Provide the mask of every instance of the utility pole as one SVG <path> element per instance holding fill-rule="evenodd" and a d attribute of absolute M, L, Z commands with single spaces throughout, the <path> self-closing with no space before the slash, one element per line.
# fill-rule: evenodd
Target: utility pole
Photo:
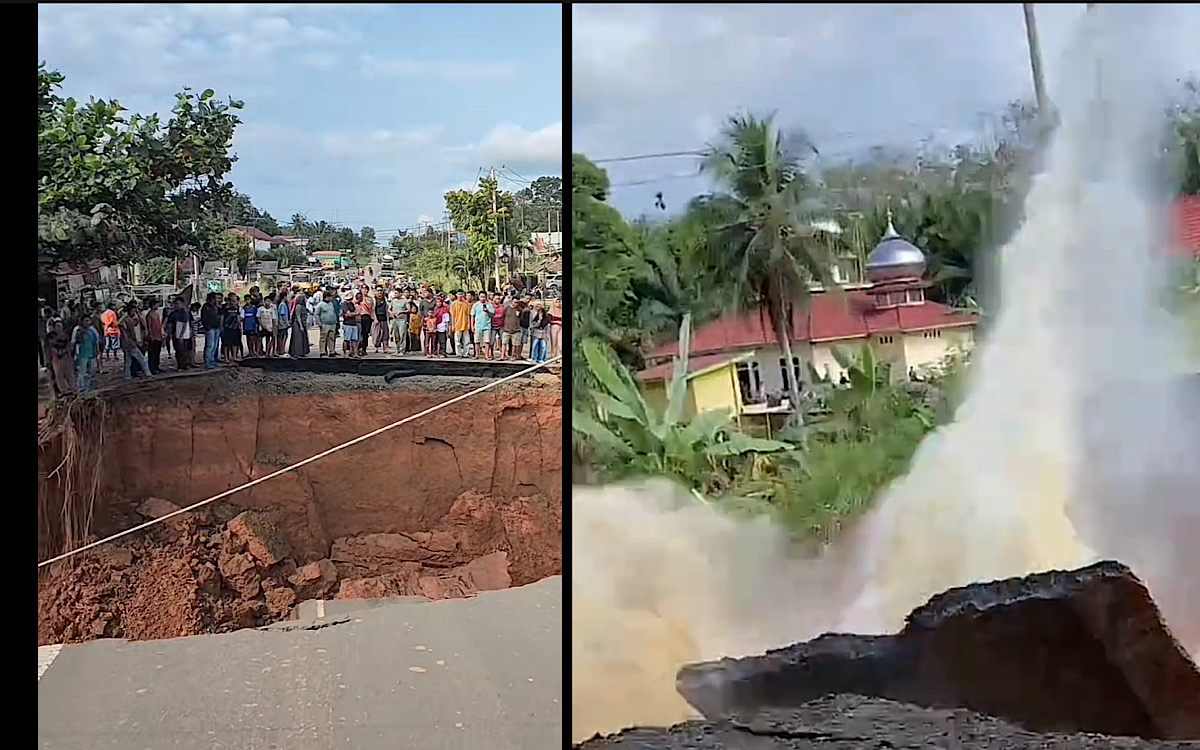
<path fill-rule="evenodd" d="M 494 225 L 496 239 L 498 249 L 500 244 L 499 227 L 499 223 L 497 213 L 497 199 L 498 183 L 494 166 L 490 170 L 490 177 L 492 181 L 492 214 Z M 498 289 L 500 284 L 499 277 L 499 255 L 498 253 L 494 263 L 494 277 Z"/>
<path fill-rule="evenodd" d="M 1040 46 L 1033 3 L 1022 3 L 1024 16 L 1036 102 L 1039 116 L 1046 112 L 1048 106 Z"/>

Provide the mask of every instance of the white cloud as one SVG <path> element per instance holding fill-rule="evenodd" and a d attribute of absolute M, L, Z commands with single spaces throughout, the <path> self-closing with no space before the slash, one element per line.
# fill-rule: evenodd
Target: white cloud
<path fill-rule="evenodd" d="M 518 125 L 511 123 L 500 123 L 474 149 L 484 160 L 513 165 L 552 165 L 561 166 L 563 150 L 563 136 L 561 121 L 546 126 L 536 131 L 528 131 Z"/>
<path fill-rule="evenodd" d="M 254 4 L 204 5 L 136 4 L 58 5 L 41 4 L 38 9 L 38 56 L 86 85 L 98 80 L 123 80 L 146 98 L 172 94 L 182 86 L 192 84 L 197 71 L 203 71 L 206 86 L 237 90 L 240 96 L 250 96 L 260 90 L 265 73 L 273 72 L 287 56 L 310 59 L 353 44 L 360 36 L 345 25 L 346 13 L 364 13 L 363 6 L 347 5 Z M 99 70 L 97 60 L 105 61 Z"/>
<path fill-rule="evenodd" d="M 301 62 L 305 65 L 312 68 L 320 70 L 329 70 L 335 68 L 341 61 L 341 57 L 335 53 L 327 52 L 312 52 L 304 54 L 301 58 Z"/>
<path fill-rule="evenodd" d="M 492 82 L 509 80 L 515 77 L 517 70 L 517 65 L 505 63 L 458 61 L 422 61 L 406 59 L 386 58 L 366 54 L 361 57 L 362 70 L 369 76 L 392 78 L 412 78 L 450 82 Z"/>
<path fill-rule="evenodd" d="M 436 142 L 441 128 L 434 126 L 419 127 L 405 130 L 342 131 L 314 133 L 275 123 L 244 123 L 235 133 L 234 149 L 253 149 L 257 154 L 266 151 L 289 155 L 293 159 L 312 160 L 317 158 L 358 159 L 370 162 L 411 154 Z"/>

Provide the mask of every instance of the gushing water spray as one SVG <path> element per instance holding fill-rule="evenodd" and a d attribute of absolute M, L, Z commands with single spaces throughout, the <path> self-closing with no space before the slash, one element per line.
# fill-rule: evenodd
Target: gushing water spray
<path fill-rule="evenodd" d="M 666 488 L 650 486 L 575 491 L 573 502 L 573 733 L 577 738 L 637 723 L 672 723 L 691 713 L 674 692 L 674 671 L 683 662 L 756 652 L 835 629 L 867 633 L 897 630 L 910 610 L 944 588 L 1049 569 L 1077 567 L 1099 557 L 1120 558 L 1147 581 L 1182 641 L 1196 647 L 1200 604 L 1189 580 L 1200 564 L 1200 417 L 1200 399 L 1185 392 L 1184 334 L 1160 306 L 1166 215 L 1151 178 L 1159 111 L 1148 8 L 1107 6 L 1091 16 L 1072 61 L 1057 101 L 1061 123 L 1025 204 L 1024 224 L 1000 254 L 1002 305 L 995 323 L 974 355 L 971 389 L 953 424 L 929 436 L 915 455 L 909 473 L 888 490 L 852 540 L 823 560 L 805 563 L 789 556 L 781 534 L 760 524 L 741 524 L 679 501 Z M 1104 99 L 1096 97 L 1097 61 L 1103 61 Z"/>
<path fill-rule="evenodd" d="M 843 619 L 843 630 L 881 632 L 899 629 L 906 614 L 930 595 L 951 586 L 1085 564 L 1100 556 L 1121 558 L 1151 582 L 1173 575 L 1163 555 L 1165 534 L 1174 524 L 1192 522 L 1200 499 L 1199 416 L 1184 394 L 1185 334 L 1159 304 L 1165 284 L 1165 209 L 1148 177 L 1158 138 L 1158 94 L 1145 17 L 1120 18 L 1127 10 L 1115 6 L 1088 15 L 1089 28 L 1067 79 L 1085 82 L 1060 96 L 1061 126 L 1026 201 L 1025 221 L 1000 256 L 1002 305 L 993 329 L 975 355 L 970 391 L 953 424 L 929 437 L 918 450 L 907 475 L 884 494 L 861 539 L 865 589 Z M 1104 98 L 1097 97 L 1097 62 Z"/>

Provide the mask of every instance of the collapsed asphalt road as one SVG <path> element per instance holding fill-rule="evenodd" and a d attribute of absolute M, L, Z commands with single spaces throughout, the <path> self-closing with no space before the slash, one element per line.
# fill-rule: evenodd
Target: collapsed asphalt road
<path fill-rule="evenodd" d="M 306 750 L 340 747 L 368 750 L 486 747 L 492 750 L 546 750 L 562 746 L 562 580 L 557 576 L 530 585 L 459 600 L 338 601 L 305 608 L 298 620 L 230 634 L 138 642 L 102 640 L 60 649 L 39 649 L 38 746 L 46 750 L 107 750 L 248 748 Z"/>

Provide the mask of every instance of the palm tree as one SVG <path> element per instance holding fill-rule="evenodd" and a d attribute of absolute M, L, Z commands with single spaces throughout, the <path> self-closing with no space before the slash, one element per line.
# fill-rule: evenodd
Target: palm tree
<path fill-rule="evenodd" d="M 831 257 L 825 244 L 815 240 L 807 205 L 812 197 L 813 181 L 805 170 L 806 158 L 817 153 L 811 142 L 801 133 L 782 134 L 773 124 L 773 115 L 762 119 L 748 115 L 731 117 L 722 130 L 720 141 L 709 149 L 700 169 L 711 176 L 726 192 L 693 203 L 693 207 L 721 220 L 712 234 L 713 267 L 727 270 L 731 277 L 737 307 L 757 309 L 768 318 L 787 363 L 793 362 L 792 340 L 797 310 L 806 304 L 811 280 L 831 285 Z M 792 410 L 799 408 L 799 386 L 795 377 L 787 378 Z"/>

